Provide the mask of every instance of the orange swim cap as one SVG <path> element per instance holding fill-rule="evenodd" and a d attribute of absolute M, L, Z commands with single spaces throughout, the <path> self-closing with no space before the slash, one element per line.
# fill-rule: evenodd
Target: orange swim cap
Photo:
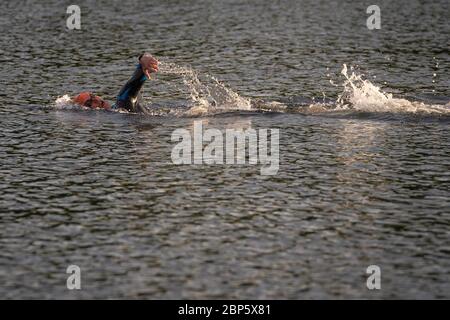
<path fill-rule="evenodd" d="M 83 106 L 85 105 L 87 101 L 91 98 L 91 93 L 89 92 L 81 92 L 81 93 L 74 97 L 73 100 L 75 102 Z"/>

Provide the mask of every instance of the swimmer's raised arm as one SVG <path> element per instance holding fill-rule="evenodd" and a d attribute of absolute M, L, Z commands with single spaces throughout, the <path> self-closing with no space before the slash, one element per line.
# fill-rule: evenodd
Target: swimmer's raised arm
<path fill-rule="evenodd" d="M 122 109 L 132 112 L 139 112 L 140 108 L 139 99 L 140 101 L 140 92 L 144 83 L 148 79 L 150 79 L 151 73 L 154 73 L 158 71 L 158 61 L 151 54 L 147 53 L 142 53 L 138 58 L 139 63 L 130 79 L 124 85 L 119 92 L 117 96 L 116 102 L 113 108 Z"/>

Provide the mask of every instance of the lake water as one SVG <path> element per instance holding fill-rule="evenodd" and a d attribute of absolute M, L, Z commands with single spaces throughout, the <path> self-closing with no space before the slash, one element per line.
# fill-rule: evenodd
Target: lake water
<path fill-rule="evenodd" d="M 158 299 L 188 298 L 293 299 L 328 298 L 450 298 L 450 110 L 449 1 L 377 1 L 381 11 L 381 30 L 368 30 L 366 25 L 368 1 L 173 1 L 147 3 L 132 1 L 76 1 L 81 9 L 81 30 L 66 29 L 66 8 L 73 3 L 57 1 L 0 1 L 0 64 L 2 89 L 0 95 L 0 297 L 9 299 L 28 298 L 135 298 Z M 192 130 L 195 121 L 201 121 L 206 129 L 280 129 L 280 163 L 277 175 L 261 176 L 260 165 L 173 165 L 171 133 L 178 128 Z M 142 115 L 79 109 L 67 103 L 67 97 L 88 89 L 111 101 L 133 71 L 137 55 L 146 49 L 161 60 L 161 72 L 145 84 L 143 95 L 150 114 Z M 82 290 L 69 291 L 66 287 L 68 265 L 80 266 Z M 381 290 L 368 290 L 366 269 L 370 264 L 381 267 Z"/>

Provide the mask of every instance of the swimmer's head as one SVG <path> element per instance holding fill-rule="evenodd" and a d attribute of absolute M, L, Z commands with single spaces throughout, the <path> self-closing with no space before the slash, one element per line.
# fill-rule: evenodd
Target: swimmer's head
<path fill-rule="evenodd" d="M 82 106 L 84 106 L 90 98 L 91 97 L 91 93 L 87 92 L 82 92 L 73 98 L 73 101 L 78 104 Z"/>
<path fill-rule="evenodd" d="M 93 108 L 97 108 L 110 109 L 110 105 L 105 101 L 98 96 L 91 94 L 93 93 L 87 92 L 82 92 L 73 98 L 73 101 L 78 104 L 85 107 Z"/>

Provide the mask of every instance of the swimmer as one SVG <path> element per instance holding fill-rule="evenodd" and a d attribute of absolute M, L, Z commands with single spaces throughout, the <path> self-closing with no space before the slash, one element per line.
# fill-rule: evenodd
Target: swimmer
<path fill-rule="evenodd" d="M 151 73 L 156 73 L 158 70 L 158 61 L 148 53 L 143 53 L 138 58 L 138 63 L 134 72 L 131 77 L 120 90 L 116 100 L 116 103 L 112 106 L 101 98 L 89 92 L 83 92 L 73 98 L 72 101 L 78 105 L 95 109 L 118 110 L 118 111 L 123 110 L 130 112 L 145 112 L 145 108 L 140 104 L 141 96 L 140 92 L 146 80 L 151 78 Z"/>

